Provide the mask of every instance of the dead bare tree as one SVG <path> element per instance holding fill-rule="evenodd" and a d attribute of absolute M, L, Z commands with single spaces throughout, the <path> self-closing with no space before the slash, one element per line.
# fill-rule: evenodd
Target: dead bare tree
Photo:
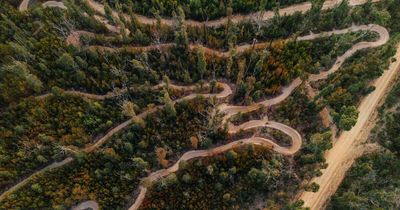
<path fill-rule="evenodd" d="M 214 97 L 210 99 L 211 106 L 203 111 L 204 112 L 200 112 L 200 115 L 204 118 L 206 123 L 205 124 L 197 135 L 197 137 L 199 141 L 200 142 L 204 141 L 210 133 L 214 133 L 218 131 L 218 129 L 220 129 L 222 125 L 222 121 L 223 117 L 221 113 L 219 113 L 218 108 L 218 100 Z"/>
<path fill-rule="evenodd" d="M 53 24 L 53 28 L 57 30 L 65 39 L 71 34 L 71 32 L 75 31 L 76 28 L 74 23 L 72 22 L 64 16 L 63 15 L 62 21 L 57 24 L 59 25 Z"/>

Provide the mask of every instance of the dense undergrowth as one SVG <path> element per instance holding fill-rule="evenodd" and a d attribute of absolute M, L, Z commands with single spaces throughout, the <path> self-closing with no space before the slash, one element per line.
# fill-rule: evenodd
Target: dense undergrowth
<path fill-rule="evenodd" d="M 67 209 L 79 202 L 91 199 L 97 201 L 103 209 L 124 209 L 131 203 L 140 180 L 152 171 L 170 166 L 186 151 L 213 147 L 230 141 L 236 137 L 227 135 L 219 116 L 211 117 L 216 100 L 200 98 L 175 104 L 174 109 L 161 109 L 143 119 L 134 118 L 134 123 L 113 137 L 104 145 L 92 153 L 61 154 L 60 146 L 82 148 L 125 119 L 121 112 L 122 105 L 127 101 L 134 103 L 137 114 L 155 105 L 164 105 L 166 101 L 180 97 L 184 94 L 169 92 L 170 97 L 162 90 L 151 90 L 151 86 L 160 82 L 163 76 L 167 76 L 177 83 L 190 84 L 213 80 L 223 80 L 236 87 L 231 103 L 245 105 L 279 94 L 282 88 L 298 77 L 306 78 L 310 74 L 329 68 L 336 58 L 357 42 L 374 40 L 375 34 L 352 33 L 304 42 L 276 40 L 307 34 L 311 29 L 314 33 L 359 24 L 376 23 L 388 28 L 394 37 L 400 28 L 395 19 L 400 17 L 397 1 L 388 1 L 351 8 L 345 2 L 333 10 L 321 11 L 317 3 L 311 12 L 274 18 L 258 28 L 257 23 L 233 23 L 214 28 L 171 27 L 139 24 L 132 15 L 132 24 L 125 23 L 125 27 L 131 31 L 130 35 L 118 35 L 108 32 L 105 26 L 91 16 L 95 13 L 80 1 L 66 1 L 69 10 L 54 8 L 43 9 L 38 4 L 24 14 L 16 10 L 17 2 L 8 0 L 0 2 L 0 118 L 0 184 L 1 190 L 53 161 L 66 156 L 74 156 L 76 160 L 66 166 L 38 175 L 0 204 L 0 209 Z M 280 208 L 295 208 L 299 205 L 287 205 L 298 189 L 308 188 L 302 182 L 320 174 L 324 164 L 323 152 L 331 147 L 331 132 L 322 127 L 318 112 L 326 105 L 331 106 L 335 122 L 343 129 L 352 128 L 353 109 L 364 95 L 371 91 L 370 82 L 381 75 L 393 53 L 394 40 L 379 48 L 360 52 L 347 61 L 340 71 L 323 82 L 313 85 L 321 90 L 319 97 L 313 100 L 308 98 L 303 85 L 281 104 L 268 110 L 269 118 L 284 123 L 298 130 L 304 138 L 303 146 L 293 159 L 255 148 L 245 149 L 187 163 L 183 169 L 154 185 L 142 208 L 245 208 L 255 203 L 254 194 L 263 200 L 261 206 Z M 125 50 L 117 52 L 97 51 L 87 46 L 93 44 L 112 47 L 147 45 L 157 40 L 174 43 L 174 47 L 160 51 L 140 52 Z M 59 88 L 101 94 L 119 89 L 131 88 L 119 97 L 102 101 L 93 101 L 66 94 L 58 94 Z M 64 40 L 72 30 L 85 30 L 106 35 L 84 38 L 82 47 L 67 46 Z M 214 49 L 229 50 L 232 54 L 227 58 L 219 58 L 198 50 L 189 50 L 188 42 L 201 43 Z M 263 49 L 234 54 L 234 49 L 244 43 L 252 43 L 254 37 L 261 42 L 271 42 Z M 233 12 L 247 13 L 258 9 L 258 1 L 249 1 L 248 8 L 233 1 Z M 185 0 L 179 2 L 188 18 L 203 19 Z M 213 8 L 210 3 L 205 11 L 213 19 L 224 15 L 227 9 Z M 385 133 L 379 133 L 381 139 L 391 139 L 397 128 L 393 120 Z M 154 14 L 152 9 L 140 10 L 146 8 L 135 6 L 133 11 L 148 15 Z M 42 100 L 31 97 L 52 91 L 57 94 Z M 171 16 L 171 6 L 160 9 L 160 15 Z M 398 146 L 397 142 L 381 142 L 394 151 Z M 135 4 L 157 3 L 136 0 Z M 387 155 L 389 159 L 375 162 L 392 161 L 394 155 Z M 282 1 L 281 6 L 298 2 Z M 182 12 L 176 11 L 180 19 L 184 18 Z M 269 10 L 274 4 L 264 7 Z M 397 119 L 394 114 L 390 119 Z"/>
<path fill-rule="evenodd" d="M 369 139 L 372 142 L 378 143 L 382 146 L 380 150 L 371 154 L 364 155 L 358 159 L 347 174 L 339 189 L 333 197 L 327 209 L 396 209 L 400 208 L 399 202 L 400 184 L 399 168 L 400 166 L 400 158 L 399 154 L 400 150 L 399 128 L 400 112 L 398 108 L 400 83 L 398 81 L 388 96 L 385 103 L 380 109 L 379 120 L 374 129 Z"/>

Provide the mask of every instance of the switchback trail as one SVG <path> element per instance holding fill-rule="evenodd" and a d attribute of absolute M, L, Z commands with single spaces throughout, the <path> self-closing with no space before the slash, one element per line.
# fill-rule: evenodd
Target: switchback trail
<path fill-rule="evenodd" d="M 232 125 L 228 121 L 230 117 L 236 114 L 250 112 L 264 106 L 271 106 L 280 103 L 290 95 L 302 82 L 300 78 L 296 78 L 290 85 L 283 89 L 279 96 L 256 103 L 250 106 L 234 106 L 227 104 L 222 104 L 216 109 L 225 114 L 223 122 L 228 122 L 228 131 L 232 135 L 242 130 L 248 130 L 263 127 L 267 127 L 280 130 L 292 138 L 292 144 L 288 147 L 282 147 L 271 140 L 256 136 L 249 138 L 239 140 L 208 150 L 196 150 L 187 152 L 173 165 L 169 168 L 160 170 L 152 173 L 145 179 L 151 181 L 155 181 L 170 174 L 179 170 L 179 162 L 196 158 L 216 155 L 236 147 L 247 144 L 254 144 L 269 148 L 283 155 L 292 155 L 300 149 L 302 141 L 301 135 L 294 129 L 280 123 L 269 121 L 265 119 L 249 121 L 237 126 Z M 356 44 L 344 54 L 338 58 L 332 68 L 319 74 L 311 75 L 306 82 L 315 81 L 325 78 L 339 69 L 345 60 L 361 49 L 377 47 L 386 43 L 389 38 L 389 34 L 385 28 L 377 25 L 365 25 L 361 26 L 353 26 L 346 29 L 304 36 L 299 38 L 300 41 L 305 40 L 312 40 L 320 37 L 329 36 L 333 34 L 341 34 L 363 30 L 376 31 L 379 35 L 379 40 L 372 42 L 361 42 Z M 235 23 L 246 20 L 269 20 L 275 15 L 272 11 L 261 13 L 254 13 L 247 15 L 234 15 L 231 20 Z M 102 138 L 94 144 L 84 149 L 86 152 L 90 152 L 99 147 L 105 142 L 115 133 L 121 130 L 130 124 L 132 120 L 128 120 L 113 129 Z M 279 14 L 284 15 L 290 15 L 296 12 L 305 12 L 311 9 L 311 3 L 306 3 L 290 6 L 279 10 Z M 223 98 L 232 94 L 232 91 L 226 83 L 221 93 L 217 94 L 191 94 L 183 98 L 174 101 L 175 103 L 181 100 L 194 98 L 198 95 L 202 95 L 205 97 L 215 97 Z M 227 22 L 227 18 L 222 18 L 214 21 L 201 22 L 186 20 L 186 24 L 192 26 L 207 26 L 214 27 L 223 25 Z M 139 188 L 139 194 L 134 203 L 129 209 L 138 209 L 145 196 L 147 188 L 142 185 Z M 37 172 L 8 190 L 0 196 L 0 201 L 8 195 L 29 181 L 30 178 L 43 171 L 42 170 Z M 68 43 L 79 47 L 79 36 L 82 34 L 92 35 L 92 33 L 83 31 L 75 31 L 70 34 L 76 34 L 67 40 Z M 223 52 L 197 45 L 192 44 L 190 48 L 203 47 L 206 53 L 210 53 L 216 56 L 226 57 L 229 52 Z M 89 6 L 99 13 L 103 15 L 105 14 L 103 5 L 91 0 L 87 0 Z M 384 80 L 392 78 L 394 74 L 387 74 L 378 79 L 382 87 L 378 87 L 374 93 L 379 94 L 377 97 L 381 96 L 382 92 L 377 90 L 385 89 Z M 255 45 L 243 45 L 238 47 L 237 51 L 240 52 L 256 47 L 260 48 L 265 47 L 265 43 L 260 43 Z M 324 2 L 323 9 L 328 9 L 333 8 L 341 3 L 341 0 L 332 0 Z M 137 15 L 139 22 L 146 24 L 154 24 L 156 20 L 142 16 Z M 157 49 L 161 45 L 150 45 L 152 46 L 124 48 L 132 50 L 145 50 Z M 351 6 L 364 4 L 368 0 L 349 0 Z M 71 93 L 87 97 L 102 99 L 92 94 L 82 93 L 75 92 Z M 168 19 L 161 19 L 162 24 L 171 25 L 175 25 L 175 21 Z M 305 195 L 303 199 L 308 206 L 313 202 L 313 198 L 308 198 Z M 29 0 L 23 0 L 20 6 L 20 9 L 28 6 Z M 141 114 L 142 118 L 150 113 L 154 112 L 158 107 L 153 109 Z M 333 176 L 335 171 L 327 171 L 322 176 Z M 321 182 L 321 188 L 323 188 L 329 183 L 329 179 L 325 179 L 327 183 Z M 371 108 L 362 111 L 367 115 L 371 113 Z M 172 43 L 165 43 L 161 47 L 171 47 Z M 375 108 L 373 101 L 368 101 L 371 103 L 369 107 Z M 330 152 L 334 157 L 341 153 Z M 118 14 L 113 11 L 113 17 L 118 18 Z M 334 160 L 331 164 L 341 164 Z M 103 19 L 98 19 L 104 23 L 109 24 Z M 110 31 L 117 32 L 108 26 Z M 130 20 L 124 13 L 125 19 Z M 346 138 L 344 142 L 350 141 Z M 322 197 L 327 196 L 326 192 Z M 104 49 L 109 50 L 109 49 L 99 46 Z M 328 173 L 331 175 L 324 175 Z M 360 107 L 362 108 L 363 102 Z"/>
<path fill-rule="evenodd" d="M 2 201 L 9 195 L 17 190 L 22 187 L 35 177 L 40 174 L 46 171 L 60 167 L 73 161 L 73 157 L 69 157 L 59 162 L 55 162 L 37 171 L 25 178 L 21 181 L 15 185 L 8 189 L 0 195 L 0 202 Z"/>
<path fill-rule="evenodd" d="M 317 74 L 311 74 L 309 77 L 308 82 L 312 82 L 325 79 L 331 74 L 335 73 L 342 65 L 344 61 L 358 51 L 363 49 L 379 47 L 386 43 L 389 39 L 389 33 L 386 28 L 375 24 L 371 24 L 367 25 L 354 25 L 348 28 L 326 32 L 312 34 L 296 38 L 299 41 L 308 41 L 333 35 L 339 35 L 353 32 L 364 31 L 369 31 L 377 33 L 379 37 L 376 41 L 368 42 L 359 42 L 354 45 L 342 55 L 337 58 L 335 63 L 329 70 L 321 72 Z M 283 94 L 277 97 L 272 100 L 268 100 L 248 106 L 230 106 L 223 111 L 227 114 L 227 118 L 231 116 L 230 112 L 234 114 L 244 110 L 248 110 L 251 108 L 253 110 L 258 109 L 260 105 L 266 106 L 266 107 L 278 104 L 283 100 L 297 87 L 303 82 L 298 78 L 282 90 Z M 102 100 L 113 97 L 121 93 L 113 93 L 111 92 L 104 95 L 98 95 L 71 90 L 65 92 L 71 94 L 80 95 L 91 99 Z M 141 47 L 123 47 L 122 50 L 144 51 L 148 51 L 156 49 L 160 47 L 165 48 L 172 47 L 174 43 L 167 43 L 159 45 L 152 45 Z M 190 44 L 191 49 L 201 48 L 205 49 L 205 52 L 212 55 L 220 57 L 229 57 L 229 52 L 216 50 L 197 44 Z M 260 49 L 266 47 L 267 43 L 258 43 L 256 44 L 245 44 L 237 47 L 236 52 L 241 53 L 254 48 Z M 74 38 L 71 37 L 67 38 L 67 43 L 73 45 L 77 43 L 75 38 L 77 34 L 89 34 L 94 35 L 93 33 L 82 31 L 76 31 L 72 33 Z M 99 46 L 95 46 L 98 48 L 103 48 L 106 50 L 111 50 L 115 51 L 117 49 Z M 39 97 L 45 97 L 49 95 L 46 94 Z M 225 103 L 220 106 L 227 106 Z M 174 86 L 174 88 L 179 88 L 179 86 Z M 159 86 L 155 86 L 156 89 Z"/>
<path fill-rule="evenodd" d="M 279 130 L 283 132 L 290 137 L 292 141 L 292 145 L 289 147 L 283 147 L 277 144 L 272 140 L 260 137 L 252 137 L 231 142 L 227 144 L 214 148 L 207 150 L 195 150 L 184 153 L 181 157 L 175 164 L 170 167 L 166 169 L 162 169 L 158 171 L 152 173 L 147 177 L 144 180 L 151 183 L 169 175 L 179 170 L 179 165 L 182 161 L 186 161 L 197 158 L 214 156 L 230 150 L 234 148 L 240 147 L 246 145 L 256 145 L 271 149 L 281 154 L 286 155 L 292 155 L 297 152 L 300 148 L 302 143 L 302 138 L 300 134 L 294 129 L 290 127 L 280 123 L 266 120 L 253 120 L 248 122 L 244 123 L 239 126 L 230 126 L 229 131 L 230 134 L 234 134 L 243 130 L 247 130 L 255 128 L 267 127 Z M 147 187 L 140 185 L 139 188 L 139 194 L 136 199 L 133 205 L 128 210 L 135 210 L 139 208 L 144 199 L 147 192 Z"/>
<path fill-rule="evenodd" d="M 252 13 L 245 15 L 234 15 L 230 18 L 233 23 L 237 23 L 242 21 L 255 20 L 264 21 L 272 19 L 275 15 L 275 11 L 267 11 L 263 12 L 258 12 Z M 297 12 L 303 13 L 309 11 L 312 6 L 311 2 L 304 2 L 306 3 L 292 5 L 281 9 L 279 9 L 279 15 L 283 16 L 286 15 L 291 15 Z M 228 17 L 224 17 L 222 18 L 203 22 L 191 20 L 185 20 L 185 23 L 190 26 L 200 27 L 204 26 L 211 27 L 217 27 L 226 24 Z M 89 6 L 94 10 L 104 16 L 105 14 L 104 5 L 93 0 L 86 0 Z M 331 9 L 339 5 L 343 0 L 326 0 L 323 5 L 322 9 L 324 10 Z M 151 18 L 144 16 L 136 14 L 136 18 L 140 23 L 145 24 L 156 24 L 157 20 L 155 18 Z M 355 6 L 365 4 L 369 0 L 349 0 L 349 6 Z M 177 22 L 171 19 L 161 18 L 161 24 L 172 26 Z M 113 17 L 119 19 L 119 13 L 113 11 L 112 13 Z M 126 14 L 120 14 L 126 19 L 124 20 L 130 21 L 130 16 Z M 381 0 L 372 0 L 372 2 L 377 2 Z"/>
<path fill-rule="evenodd" d="M 244 15 L 235 14 L 231 18 L 232 23 L 238 23 L 238 22 L 255 20 L 260 21 L 264 21 L 272 19 L 275 15 L 275 11 L 266 11 L 262 12 L 256 12 Z M 303 13 L 309 11 L 312 6 L 311 2 L 304 2 L 306 3 L 296 4 L 286 7 L 279 9 L 279 15 L 283 16 L 286 15 L 291 15 L 297 12 Z M 216 27 L 226 24 L 228 17 L 223 17 L 215 20 L 203 21 L 185 20 L 185 23 L 190 26 L 201 27 L 201 26 Z M 100 3 L 93 0 L 85 0 L 91 8 L 105 17 L 104 5 Z M 323 5 L 322 10 L 332 9 L 342 3 L 342 0 L 326 0 Z M 155 18 L 151 18 L 141 15 L 135 14 L 138 21 L 142 24 L 156 24 L 157 20 Z M 52 1 L 48 1 L 43 4 L 43 6 L 58 7 L 64 9 L 66 8 L 62 2 Z M 24 11 L 28 10 L 30 0 L 23 0 L 19 6 L 19 11 Z M 349 6 L 355 6 L 365 4 L 369 0 L 349 0 Z M 175 20 L 164 18 L 161 19 L 161 24 L 167 25 L 171 26 L 176 24 Z M 130 16 L 124 13 L 120 15 L 122 15 L 126 21 L 130 21 Z M 119 13 L 112 11 L 113 18 L 119 19 Z M 378 2 L 381 0 L 372 0 L 372 2 Z"/>
<path fill-rule="evenodd" d="M 73 161 L 75 159 L 72 157 L 68 157 L 62 161 L 53 163 L 37 171 L 25 178 L 21 181 L 15 185 L 4 191 L 0 196 L 0 202 L 4 200 L 7 196 L 14 192 L 31 180 L 37 175 L 53 169 L 61 167 Z M 108 139 L 116 133 L 124 129 L 132 123 L 133 119 L 129 119 L 108 131 L 104 136 L 97 140 L 94 144 L 86 146 L 82 151 L 88 153 L 92 152 L 103 145 Z M 207 97 L 208 98 L 215 97 L 219 99 L 225 98 L 233 93 L 230 86 L 224 83 L 217 82 L 216 86 L 224 90 L 219 93 L 213 94 L 201 94 L 193 93 L 173 101 L 174 104 L 179 102 L 183 100 L 189 100 L 199 96 Z M 85 93 L 77 91 L 64 91 L 71 94 L 98 100 L 103 100 L 109 97 L 114 97 L 117 95 L 98 95 Z M 197 86 L 193 85 L 189 86 L 181 86 L 172 84 L 168 84 L 169 88 L 188 91 L 193 91 L 197 89 Z M 162 105 L 152 108 L 147 110 L 136 116 L 143 119 L 148 115 L 155 112 L 163 107 Z M 167 85 L 163 82 L 153 87 L 155 89 L 159 89 Z M 37 97 L 38 99 L 42 99 L 51 95 L 51 93 L 48 93 Z M 204 85 L 208 86 L 209 84 Z"/>
<path fill-rule="evenodd" d="M 369 31 L 377 33 L 379 36 L 379 40 L 372 42 L 360 42 L 355 45 L 343 55 L 337 58 L 337 59 L 334 65 L 337 67 L 329 69 L 322 74 L 311 75 L 310 81 L 315 81 L 325 79 L 330 74 L 338 70 L 341 65 L 341 63 L 356 52 L 362 49 L 381 46 L 389 40 L 389 33 L 386 28 L 375 24 L 370 24 L 368 25 L 356 25 L 343 29 L 336 29 L 331 31 L 311 34 L 303 36 L 297 38 L 298 41 L 310 41 L 319 38 L 328 37 L 334 35 L 340 35 L 353 32 L 364 31 Z M 145 46 L 126 46 L 118 48 L 114 48 L 102 46 L 88 46 L 91 48 L 111 52 L 125 51 L 132 52 L 142 52 L 161 49 L 170 48 L 174 46 L 174 43 L 163 43 L 161 44 L 156 44 Z M 206 54 L 214 56 L 226 58 L 230 56 L 230 51 L 222 51 L 210 48 L 200 44 L 191 43 L 189 46 L 191 50 L 202 48 Z M 81 35 L 91 36 L 94 37 L 94 33 L 86 31 L 73 31 L 66 39 L 67 44 L 77 47 L 81 47 L 80 38 Z M 271 42 L 260 42 L 255 44 L 248 44 L 248 43 L 237 46 L 235 50 L 238 54 L 253 49 L 265 49 Z"/>
<path fill-rule="evenodd" d="M 224 152 L 241 145 L 250 144 L 254 144 L 269 148 L 270 148 L 276 152 L 285 155 L 292 155 L 300 149 L 302 141 L 301 135 L 294 129 L 279 123 L 266 120 L 252 120 L 237 126 L 229 124 L 228 133 L 234 134 L 242 130 L 264 127 L 274 128 L 283 132 L 287 135 L 291 137 L 292 145 L 288 148 L 280 146 L 273 141 L 269 139 L 254 136 L 250 138 L 238 140 L 222 146 L 208 150 L 197 150 L 186 152 L 174 165 L 167 169 L 160 170 L 149 175 L 145 180 L 152 182 L 157 180 L 179 170 L 179 163 L 182 161 L 186 161 L 195 158 L 212 156 Z M 311 75 L 306 82 L 316 81 L 327 78 L 331 74 L 335 73 L 343 65 L 344 61 L 358 51 L 364 49 L 377 47 L 386 43 L 389 39 L 389 34 L 385 27 L 371 24 L 371 25 L 354 26 L 346 29 L 327 32 L 300 37 L 299 40 L 310 40 L 325 36 L 329 36 L 333 34 L 342 34 L 362 30 L 368 30 L 377 32 L 380 38 L 376 41 L 370 42 L 361 42 L 356 44 L 341 56 L 337 58 L 337 60 L 329 70 L 318 73 L 320 74 Z M 288 86 L 283 89 L 281 94 L 276 97 L 259 102 L 249 106 L 233 106 L 225 103 L 220 105 L 218 108 L 219 111 L 225 114 L 223 122 L 228 122 L 229 118 L 239 113 L 245 113 L 257 110 L 262 107 L 269 107 L 280 103 L 286 99 L 296 88 L 302 84 L 302 80 L 298 77 Z M 146 186 L 139 186 L 139 194 L 134 203 L 128 210 L 135 210 L 139 208 L 145 197 L 147 190 Z"/>

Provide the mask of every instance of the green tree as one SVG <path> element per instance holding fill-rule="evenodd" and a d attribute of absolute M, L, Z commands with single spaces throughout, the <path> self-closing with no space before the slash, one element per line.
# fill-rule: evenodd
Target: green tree
<path fill-rule="evenodd" d="M 192 179 L 191 175 L 189 173 L 185 173 L 182 177 L 182 181 L 186 183 L 190 183 Z"/>
<path fill-rule="evenodd" d="M 339 125 L 340 128 L 345 130 L 349 130 L 356 124 L 358 117 L 359 112 L 355 106 L 343 106 L 340 112 Z"/>
<path fill-rule="evenodd" d="M 34 75 L 30 73 L 27 64 L 18 61 L 14 61 L 11 65 L 4 65 L 0 67 L 0 104 L 9 103 L 16 100 L 20 97 L 26 96 L 32 93 L 37 93 L 41 91 L 42 87 L 42 83 L 39 78 Z"/>
<path fill-rule="evenodd" d="M 132 102 L 126 100 L 122 102 L 122 110 L 124 115 L 128 117 L 129 117 L 133 118 L 132 117 L 136 116 L 136 114 L 135 110 L 139 109 L 138 108 L 138 106 Z"/>
<path fill-rule="evenodd" d="M 230 49 L 230 52 L 226 62 L 226 77 L 228 77 L 228 79 L 231 75 L 233 63 L 233 52 L 232 54 Z"/>
<path fill-rule="evenodd" d="M 43 191 L 41 186 L 39 185 L 41 184 L 36 183 L 32 185 L 31 188 L 32 190 L 38 193 L 41 193 Z"/>
<path fill-rule="evenodd" d="M 176 33 L 175 31 L 175 42 L 178 48 L 178 49 L 182 49 L 185 51 L 181 53 L 187 53 L 189 49 L 189 38 L 188 38 L 186 26 L 184 22 L 185 18 L 185 15 L 183 10 L 182 7 L 178 7 L 178 15 L 177 19 L 178 19 L 177 27 L 178 29 Z"/>
<path fill-rule="evenodd" d="M 254 70 L 254 74 L 257 74 L 263 71 L 264 65 L 264 63 L 270 54 L 270 52 L 268 50 L 264 50 L 261 54 L 257 62 L 256 63 Z"/>
<path fill-rule="evenodd" d="M 197 67 L 196 65 L 197 72 L 201 80 L 202 79 L 203 79 L 204 74 L 206 71 L 206 67 L 207 65 L 204 53 L 204 49 L 203 48 L 199 48 L 197 52 Z"/>
<path fill-rule="evenodd" d="M 174 104 L 169 95 L 168 91 L 164 90 L 163 89 L 164 94 L 163 95 L 163 101 L 165 105 L 165 109 L 168 116 L 171 117 L 176 117 L 177 112 L 176 111 L 175 106 L 174 108 Z"/>
<path fill-rule="evenodd" d="M 251 169 L 248 173 L 248 177 L 250 182 L 251 182 L 253 186 L 259 189 L 263 189 L 268 183 L 269 177 L 267 173 L 263 170 L 260 170 L 255 168 L 251 168 Z"/>
<path fill-rule="evenodd" d="M 237 38 L 236 34 L 238 33 L 238 29 L 236 25 L 232 21 L 232 16 L 233 10 L 231 6 L 228 6 L 227 9 L 227 16 L 228 20 L 226 26 L 226 42 L 229 47 L 229 49 L 232 49 L 236 47 Z"/>
<path fill-rule="evenodd" d="M 147 169 L 147 168 L 149 164 L 141 158 L 139 157 L 135 157 L 133 158 L 132 159 L 132 163 L 134 167 L 140 170 L 144 170 Z"/>
<path fill-rule="evenodd" d="M 104 4 L 105 17 L 112 23 L 115 23 L 113 16 L 113 12 L 111 8 L 108 4 L 107 2 L 105 3 Z"/>
<path fill-rule="evenodd" d="M 250 96 L 251 93 L 254 89 L 254 85 L 256 82 L 256 80 L 254 76 L 249 76 L 248 78 L 247 76 L 246 83 L 246 88 L 245 97 L 244 99 L 246 104 L 251 104 L 252 102 L 252 98 Z"/>
<path fill-rule="evenodd" d="M 232 160 L 236 160 L 238 156 L 238 155 L 235 151 L 231 150 L 229 151 L 225 154 L 227 158 L 227 159 Z"/>
<path fill-rule="evenodd" d="M 75 62 L 73 57 L 68 53 L 63 53 L 61 57 L 56 60 L 56 65 L 61 69 L 67 71 L 72 71 L 76 70 L 78 66 L 77 65 Z"/>

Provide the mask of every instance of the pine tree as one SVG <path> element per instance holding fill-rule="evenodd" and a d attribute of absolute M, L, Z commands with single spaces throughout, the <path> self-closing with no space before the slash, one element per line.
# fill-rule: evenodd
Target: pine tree
<path fill-rule="evenodd" d="M 256 80 L 254 76 L 249 76 L 251 77 L 247 77 L 246 82 L 246 88 L 245 97 L 244 99 L 246 104 L 251 104 L 252 102 L 252 97 L 251 99 L 250 94 L 254 89 L 254 85 L 256 81 Z"/>
<path fill-rule="evenodd" d="M 105 16 L 110 22 L 110 23 L 114 24 L 115 22 L 113 16 L 112 10 L 110 6 L 109 7 L 108 3 L 105 3 L 104 6 Z"/>
<path fill-rule="evenodd" d="M 199 48 L 197 52 L 197 72 L 201 80 L 202 79 L 203 79 L 204 74 L 206 71 L 206 67 L 207 65 L 205 57 L 203 48 Z"/>
<path fill-rule="evenodd" d="M 130 101 L 124 100 L 126 101 L 123 101 L 122 105 L 123 113 L 125 116 L 132 117 L 136 116 L 135 109 L 137 109 L 137 105 Z"/>
<path fill-rule="evenodd" d="M 169 95 L 168 91 L 164 90 L 164 94 L 163 101 L 165 105 L 165 109 L 168 116 L 171 117 L 176 117 L 177 112 L 176 111 L 175 106 L 174 108 L 174 104 Z"/>
<path fill-rule="evenodd" d="M 187 55 L 187 53 L 189 49 L 189 41 L 187 33 L 187 29 L 185 23 L 184 24 L 185 19 L 185 15 L 183 9 L 180 7 L 178 7 L 178 13 L 177 20 L 178 18 L 177 26 L 178 30 L 177 31 L 175 34 L 175 42 L 178 48 L 183 50 Z"/>
<path fill-rule="evenodd" d="M 170 91 L 170 86 L 171 82 L 169 77 L 166 75 L 165 75 L 161 78 L 163 78 L 164 88 L 165 86 L 166 91 Z"/>
<path fill-rule="evenodd" d="M 244 58 L 238 61 L 238 72 L 239 70 L 237 77 L 236 84 L 237 88 L 243 81 L 243 78 L 245 73 L 246 65 L 246 59 Z"/>
<path fill-rule="evenodd" d="M 227 13 L 227 18 L 228 16 L 226 27 L 226 42 L 231 50 L 231 48 L 235 48 L 237 39 L 236 32 L 237 34 L 237 29 L 236 25 L 232 22 L 232 16 L 233 10 L 231 6 L 233 4 L 229 3 L 228 2 Z M 231 2 L 230 0 L 229 2 Z"/>

